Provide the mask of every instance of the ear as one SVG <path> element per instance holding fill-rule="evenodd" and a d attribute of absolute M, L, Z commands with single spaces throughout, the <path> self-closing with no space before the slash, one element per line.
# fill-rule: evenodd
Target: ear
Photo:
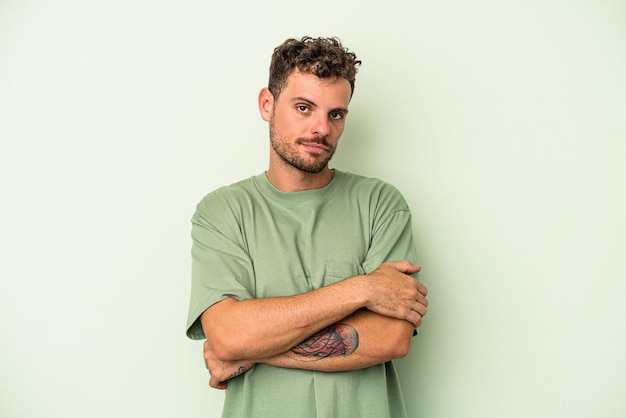
<path fill-rule="evenodd" d="M 263 88 L 260 92 L 258 98 L 258 105 L 259 109 L 262 119 L 269 123 L 272 115 L 274 104 L 274 95 L 270 92 L 268 88 Z"/>

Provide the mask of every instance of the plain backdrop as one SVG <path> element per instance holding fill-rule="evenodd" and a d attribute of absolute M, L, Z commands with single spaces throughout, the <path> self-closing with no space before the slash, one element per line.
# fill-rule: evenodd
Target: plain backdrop
<path fill-rule="evenodd" d="M 211 2 L 195 0 L 23 1 L 2 0 L 0 10 L 0 417 L 23 417 L 219 417 L 224 393 L 208 388 L 199 342 L 187 340 L 184 333 L 190 284 L 190 218 L 198 201 L 212 189 L 261 172 L 267 167 L 267 127 L 257 114 L 256 95 L 266 83 L 271 50 L 289 36 L 337 36 L 362 59 L 347 128 L 332 166 L 389 181 L 402 191 L 413 210 L 415 237 L 432 306 L 408 357 L 398 362 L 410 417 L 438 418 L 565 417 L 626 417 L 626 276 L 623 262 L 626 248 L 626 5 L 622 0 L 424 1 Z"/>

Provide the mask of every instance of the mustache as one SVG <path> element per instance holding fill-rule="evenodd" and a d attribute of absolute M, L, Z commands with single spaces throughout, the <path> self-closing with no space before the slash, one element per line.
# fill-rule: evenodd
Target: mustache
<path fill-rule="evenodd" d="M 322 137 L 304 138 L 302 137 L 297 139 L 296 143 L 301 144 L 315 144 L 322 145 L 329 148 L 332 148 L 328 142 L 327 141 L 327 136 Z"/>

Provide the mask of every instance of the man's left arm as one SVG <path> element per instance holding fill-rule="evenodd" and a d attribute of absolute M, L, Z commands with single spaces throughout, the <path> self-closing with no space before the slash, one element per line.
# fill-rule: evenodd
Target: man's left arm
<path fill-rule="evenodd" d="M 404 320 L 392 318 L 364 309 L 353 314 L 314 335 L 282 354 L 259 362 L 286 368 L 294 368 L 333 372 L 361 369 L 406 356 L 409 351 L 416 326 Z M 363 264 L 366 271 L 371 271 L 383 268 L 386 261 L 406 259 L 415 263 L 416 258 L 412 229 L 411 215 L 405 200 L 397 189 L 387 185 L 378 196 L 377 218 L 372 226 L 373 234 L 366 259 Z M 428 290 L 418 280 L 419 291 L 425 298 Z"/>
<path fill-rule="evenodd" d="M 262 359 L 257 362 L 285 368 L 292 368 L 330 372 L 348 371 L 366 368 L 395 359 L 405 357 L 409 352 L 414 331 L 414 326 L 407 321 L 401 320 L 380 315 L 367 310 L 361 310 L 339 322 L 328 327 L 315 334 L 283 354 L 267 359 Z"/>

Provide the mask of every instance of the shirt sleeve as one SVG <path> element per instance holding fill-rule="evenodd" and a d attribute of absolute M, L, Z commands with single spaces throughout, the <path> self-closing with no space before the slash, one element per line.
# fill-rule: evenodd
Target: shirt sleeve
<path fill-rule="evenodd" d="M 203 312 L 212 305 L 228 297 L 232 297 L 241 300 L 253 298 L 254 286 L 253 280 L 254 276 L 253 266 L 246 249 L 234 216 L 224 216 L 225 205 L 214 204 L 204 201 L 199 204 L 192 220 L 192 276 L 191 295 L 187 323 L 187 336 L 192 339 L 201 339 L 205 338 L 199 319 Z"/>
<path fill-rule="evenodd" d="M 363 265 L 364 270 L 368 273 L 372 272 L 383 263 L 389 261 L 399 261 L 405 259 L 417 265 L 417 257 L 413 235 L 411 213 L 405 200 L 398 190 L 387 184 L 380 193 L 372 226 L 371 240 L 367 255 Z"/>

